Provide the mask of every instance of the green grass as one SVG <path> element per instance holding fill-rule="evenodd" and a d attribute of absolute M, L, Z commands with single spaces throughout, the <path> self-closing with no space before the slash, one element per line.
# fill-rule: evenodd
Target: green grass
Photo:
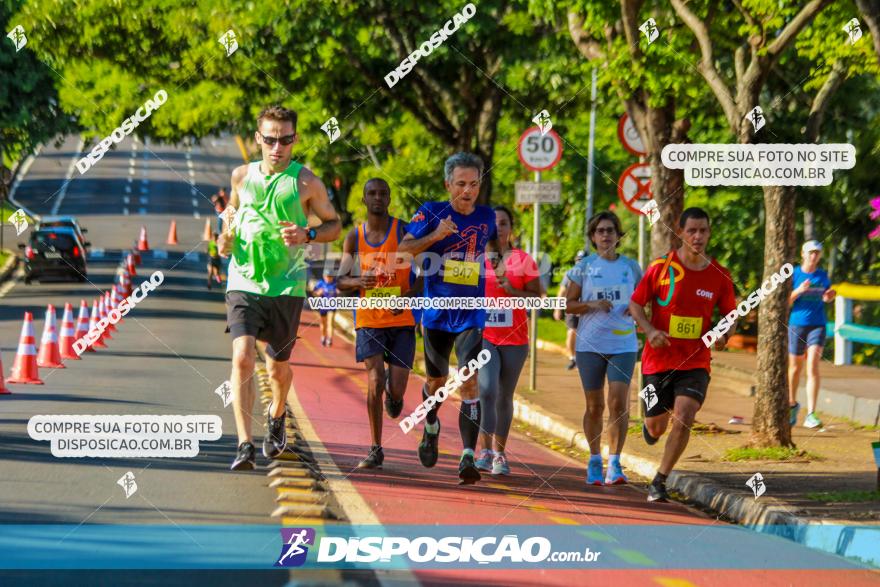
<path fill-rule="evenodd" d="M 6 262 L 9 257 L 14 255 L 11 250 L 5 249 L 0 249 L 0 267 L 2 267 Z"/>
<path fill-rule="evenodd" d="M 806 497 L 811 500 L 825 502 L 843 502 L 850 503 L 863 502 L 880 501 L 880 491 L 839 491 L 837 492 L 827 492 L 807 493 Z"/>
<path fill-rule="evenodd" d="M 563 320 L 557 321 L 550 316 L 544 317 L 539 315 L 537 331 L 538 338 L 557 344 L 564 347 L 565 345 L 567 329 Z"/>
<path fill-rule="evenodd" d="M 788 447 L 770 447 L 762 448 L 741 447 L 728 449 L 721 460 L 735 462 L 740 461 L 759 460 L 776 461 L 808 459 L 811 460 L 823 460 L 819 455 L 799 449 Z"/>

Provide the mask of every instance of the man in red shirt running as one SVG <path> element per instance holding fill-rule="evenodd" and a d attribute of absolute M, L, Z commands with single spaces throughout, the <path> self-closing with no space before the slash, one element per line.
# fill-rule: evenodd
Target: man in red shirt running
<path fill-rule="evenodd" d="M 709 382 L 711 351 L 700 338 L 713 327 L 713 311 L 717 305 L 724 316 L 736 308 L 735 292 L 729 271 L 704 253 L 711 234 L 709 215 L 701 208 L 688 208 L 680 216 L 678 236 L 682 239 L 682 246 L 650 264 L 631 298 L 630 313 L 647 336 L 642 358 L 642 370 L 644 375 L 646 411 L 643 434 L 647 444 L 654 444 L 666 430 L 671 416 L 673 421 L 660 466 L 649 488 L 648 501 L 667 502 L 666 479 L 688 444 L 691 426 L 705 398 Z M 725 335 L 720 336 L 713 347 L 722 351 L 735 329 L 734 323 Z M 647 318 L 644 308 L 650 303 L 652 312 L 651 320 Z"/>

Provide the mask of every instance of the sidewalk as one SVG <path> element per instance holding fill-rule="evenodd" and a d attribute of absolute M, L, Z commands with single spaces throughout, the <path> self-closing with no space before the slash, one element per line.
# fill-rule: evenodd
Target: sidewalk
<path fill-rule="evenodd" d="M 784 528 L 803 527 L 804 531 L 789 537 L 810 546 L 853 556 L 847 546 L 865 542 L 868 531 L 875 545 L 880 535 L 880 500 L 859 501 L 856 492 L 876 491 L 877 474 L 870 442 L 878 440 L 878 430 L 824 412 L 828 406 L 846 405 L 846 397 L 880 401 L 880 371 L 865 367 L 837 367 L 823 362 L 820 404 L 824 428 L 810 431 L 802 426 L 804 409 L 792 437 L 798 448 L 807 451 L 811 457 L 792 461 L 724 461 L 725 451 L 746 446 L 750 432 L 754 400 L 750 395 L 755 369 L 755 354 L 725 352 L 716 354 L 709 391 L 686 450 L 669 481 L 669 488 L 688 500 L 736 522 L 749 526 L 779 524 Z M 523 371 L 515 398 L 515 423 L 528 425 L 536 434 L 556 437 L 558 448 L 579 450 L 585 458 L 588 447 L 581 427 L 585 403 L 577 370 L 566 370 L 567 358 L 552 344 L 542 344 L 537 356 L 537 391 L 529 391 L 528 363 Z M 630 396 L 630 429 L 622 460 L 629 477 L 650 480 L 658 466 L 666 439 L 650 447 L 642 439 L 635 377 Z M 757 500 L 745 482 L 757 472 L 761 473 L 768 491 Z M 345 331 L 351 328 L 351 316 L 337 311 L 337 322 Z M 880 567 L 880 554 L 866 557 L 862 547 L 856 555 Z M 834 537 L 821 531 L 824 524 L 833 524 Z M 727 424 L 732 416 L 742 416 L 744 424 Z M 840 397 L 833 402 L 825 401 L 833 393 Z"/>

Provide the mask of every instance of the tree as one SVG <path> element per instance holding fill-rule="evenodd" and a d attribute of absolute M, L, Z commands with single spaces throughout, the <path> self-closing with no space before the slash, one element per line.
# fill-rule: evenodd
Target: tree
<path fill-rule="evenodd" d="M 769 6 L 763 3 L 737 0 L 733 3 L 742 20 L 711 32 L 705 18 L 696 12 L 707 12 L 688 5 L 682 0 L 671 0 L 674 10 L 693 34 L 699 45 L 701 57 L 697 67 L 723 110 L 732 135 L 742 144 L 758 143 L 748 115 L 759 104 L 770 75 L 785 53 L 818 15 L 831 4 L 831 0 L 812 0 L 802 7 L 783 2 L 778 6 Z M 758 385 L 751 442 L 761 445 L 791 445 L 786 396 L 787 383 L 786 328 L 790 283 L 764 299 L 759 308 L 759 328 L 757 373 Z M 765 213 L 764 276 L 768 280 L 787 260 L 795 258 L 795 189 L 790 186 L 767 186 L 763 188 Z M 816 142 L 824 114 L 835 91 L 846 77 L 847 67 L 829 51 L 825 56 L 832 58 L 818 92 L 813 96 L 804 125 L 801 141 Z M 726 41 L 728 46 L 735 47 L 732 57 L 716 55 L 716 49 Z M 725 76 L 718 63 L 733 63 L 733 74 Z"/>

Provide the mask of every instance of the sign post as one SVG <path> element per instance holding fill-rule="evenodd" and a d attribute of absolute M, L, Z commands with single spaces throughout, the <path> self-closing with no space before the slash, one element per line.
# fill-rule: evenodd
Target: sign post
<path fill-rule="evenodd" d="M 539 127 L 531 127 L 524 132 L 519 139 L 518 152 L 520 160 L 525 167 L 535 173 L 535 182 L 516 182 L 516 204 L 533 204 L 533 228 L 532 251 L 536 262 L 540 267 L 540 203 L 559 203 L 561 195 L 561 183 L 557 182 L 541 183 L 541 172 L 552 168 L 560 161 L 563 150 L 562 140 L 556 132 L 551 129 L 544 133 Z M 530 390 L 536 390 L 537 371 L 536 366 L 536 348 L 538 311 L 534 308 L 531 312 L 530 334 L 529 339 Z"/>

